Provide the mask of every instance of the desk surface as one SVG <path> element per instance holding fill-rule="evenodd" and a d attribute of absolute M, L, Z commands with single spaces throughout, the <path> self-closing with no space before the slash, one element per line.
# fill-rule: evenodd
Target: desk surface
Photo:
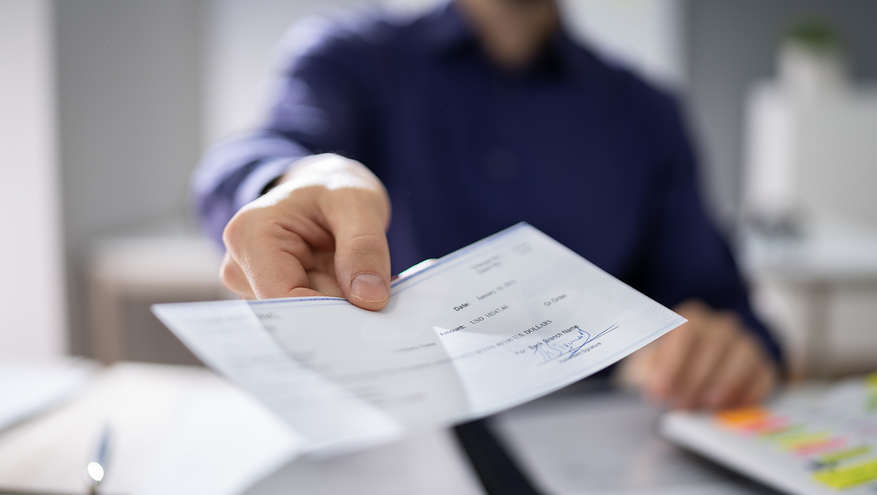
<path fill-rule="evenodd" d="M 297 454 L 297 436 L 276 417 L 236 387 L 204 368 L 123 362 L 96 373 L 96 377 L 68 402 L 0 433 L 0 493 L 61 494 L 85 493 L 84 466 L 91 459 L 104 424 L 114 430 L 107 474 L 102 493 L 160 494 L 164 495 L 206 493 L 215 495 L 247 493 L 256 494 L 288 493 L 291 486 L 295 493 L 455 494 L 474 495 L 481 493 L 480 485 L 449 430 L 420 431 L 394 443 L 364 452 L 321 462 L 301 457 L 277 471 Z"/>
<path fill-rule="evenodd" d="M 778 492 L 752 482 L 713 463 L 681 449 L 656 435 L 656 424 L 663 411 L 646 403 L 636 394 L 603 388 L 599 390 L 571 391 L 535 401 L 497 416 L 493 421 L 493 428 L 540 491 L 553 494 L 658 495 L 715 494 L 719 495 L 746 494 L 774 494 Z"/>
<path fill-rule="evenodd" d="M 117 441 L 107 493 L 246 493 L 250 495 L 268 495 L 278 493 L 325 494 L 348 493 L 383 494 L 447 494 L 473 495 L 485 492 L 453 433 L 446 430 L 417 432 L 396 443 L 329 460 L 299 458 L 287 463 L 295 440 L 285 428 L 241 392 L 203 368 L 127 364 L 108 369 L 69 404 L 0 433 L 0 489 L 17 489 L 34 493 L 84 493 L 82 470 L 102 421 L 115 424 Z M 561 392 L 499 415 L 489 422 L 498 438 L 541 492 L 563 494 L 605 494 L 774 493 L 657 438 L 654 427 L 660 411 L 642 402 L 637 396 L 613 390 Z"/>
<path fill-rule="evenodd" d="M 657 436 L 654 428 L 662 411 L 647 404 L 635 394 L 602 388 L 559 393 L 514 409 L 491 419 L 488 423 L 495 436 L 540 493 L 569 495 L 576 494 L 632 495 L 709 494 L 724 495 L 777 493 L 677 447 Z M 449 436 L 430 434 L 379 448 L 325 461 L 296 460 L 266 478 L 248 491 L 248 495 L 271 495 L 297 486 L 296 492 L 317 495 L 341 493 L 354 482 L 358 493 L 461 493 L 481 493 L 481 488 L 473 482 L 474 474 L 461 463 L 460 457 L 447 457 L 447 452 L 458 451 Z M 423 483 L 430 478 L 422 475 L 413 485 L 411 475 L 398 466 L 409 466 L 417 459 L 433 459 L 431 466 L 437 483 Z M 459 489 L 448 491 L 452 485 Z"/>

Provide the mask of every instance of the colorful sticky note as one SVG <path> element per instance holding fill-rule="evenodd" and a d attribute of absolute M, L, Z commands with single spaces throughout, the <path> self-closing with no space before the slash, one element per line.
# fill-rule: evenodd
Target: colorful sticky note
<path fill-rule="evenodd" d="M 835 450 L 843 446 L 847 441 L 847 439 L 843 437 L 832 437 L 830 438 L 822 439 L 811 442 L 806 442 L 796 445 L 793 449 L 794 453 L 800 456 L 808 456 L 831 450 Z"/>
<path fill-rule="evenodd" d="M 872 452 L 873 448 L 871 445 L 862 445 L 853 447 L 823 454 L 815 459 L 819 464 L 832 464 L 857 457 Z"/>
<path fill-rule="evenodd" d="M 771 412 L 767 409 L 760 407 L 747 407 L 742 408 L 727 410 L 716 413 L 716 419 L 723 425 L 733 428 L 739 428 L 755 421 L 762 420 L 771 415 Z"/>
<path fill-rule="evenodd" d="M 871 460 L 853 465 L 837 468 L 829 468 L 818 471 L 813 474 L 814 479 L 823 484 L 836 489 L 843 489 L 852 487 L 877 480 L 877 459 L 871 459 Z"/>

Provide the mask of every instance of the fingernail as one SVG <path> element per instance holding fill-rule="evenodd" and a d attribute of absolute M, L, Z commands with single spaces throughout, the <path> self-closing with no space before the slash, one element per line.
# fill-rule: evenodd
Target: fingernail
<path fill-rule="evenodd" d="M 388 295 L 386 287 L 382 279 L 376 275 L 367 273 L 356 276 L 353 280 L 351 286 L 351 292 L 353 296 L 364 301 L 371 302 L 379 302 L 385 300 Z"/>

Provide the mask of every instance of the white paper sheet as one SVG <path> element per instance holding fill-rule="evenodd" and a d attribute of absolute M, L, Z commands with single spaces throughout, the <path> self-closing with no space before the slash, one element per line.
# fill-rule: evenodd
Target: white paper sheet
<path fill-rule="evenodd" d="M 296 455 L 302 442 L 296 434 L 262 405 L 237 387 L 200 367 L 159 365 L 142 363 L 119 363 L 97 374 L 87 387 L 71 401 L 51 413 L 19 425 L 0 436 L 0 488 L 11 492 L 44 493 L 87 493 L 83 470 L 94 454 L 103 429 L 109 427 L 112 433 L 105 478 L 101 485 L 101 493 L 161 494 L 166 495 L 206 493 L 222 495 L 239 493 Z"/>
<path fill-rule="evenodd" d="M 682 318 L 620 282 L 528 224 L 520 224 L 442 258 L 432 266 L 395 281 L 387 308 L 379 312 L 367 312 L 339 298 L 310 298 L 158 305 L 153 310 L 201 360 L 232 378 L 274 410 L 309 442 L 311 451 L 337 452 L 394 438 L 409 428 L 443 425 L 492 414 L 546 394 L 589 375 L 617 361 L 684 322 Z"/>
<path fill-rule="evenodd" d="M 7 428 L 29 417 L 37 414 L 58 404 L 83 387 L 94 370 L 90 363 L 77 361 L 46 363 L 35 363 L 2 361 L 0 365 L 0 430 Z"/>

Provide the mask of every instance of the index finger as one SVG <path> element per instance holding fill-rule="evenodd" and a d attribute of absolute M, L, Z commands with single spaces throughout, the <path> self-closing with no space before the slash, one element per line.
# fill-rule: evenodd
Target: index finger
<path fill-rule="evenodd" d="M 307 271 L 314 263 L 314 247 L 330 247 L 332 243 L 331 236 L 312 222 L 294 218 L 278 221 L 275 212 L 270 209 L 245 209 L 238 212 L 226 227 L 223 237 L 230 256 L 236 261 L 257 298 L 297 297 L 318 296 L 323 294 L 310 288 Z"/>

